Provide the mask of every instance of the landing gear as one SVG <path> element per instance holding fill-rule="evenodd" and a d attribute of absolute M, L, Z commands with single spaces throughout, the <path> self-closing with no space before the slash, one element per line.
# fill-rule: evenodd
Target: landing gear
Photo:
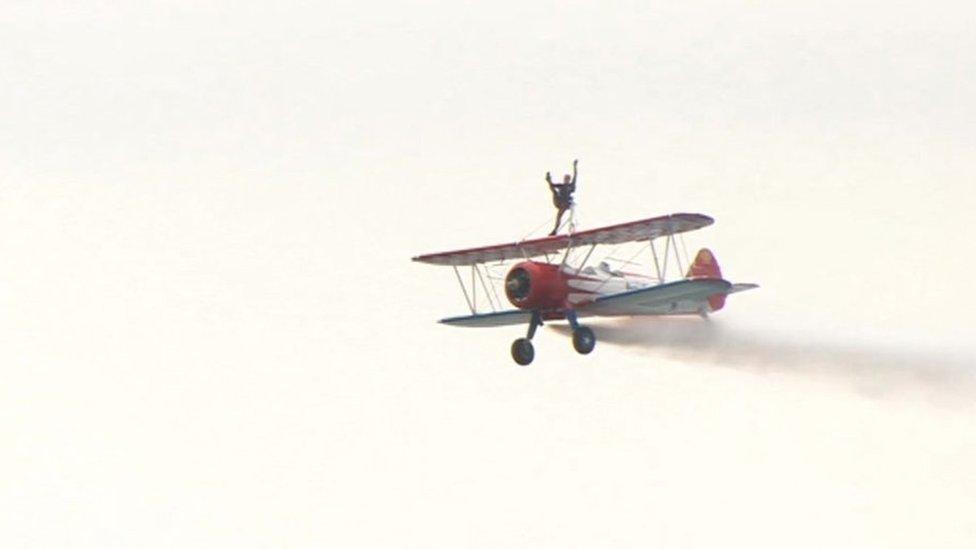
<path fill-rule="evenodd" d="M 511 347 L 511 354 L 514 361 L 521 366 L 527 366 L 534 360 L 534 348 L 531 341 L 536 331 L 537 327 L 543 324 L 541 314 L 537 311 L 533 311 L 526 338 L 520 338 L 514 341 Z"/>
<path fill-rule="evenodd" d="M 575 311 L 568 311 L 567 318 L 573 331 L 573 345 L 575 350 L 581 354 L 588 354 L 595 348 L 596 338 L 594 332 L 590 328 L 579 324 Z"/>
<path fill-rule="evenodd" d="M 527 366 L 534 360 L 534 348 L 531 341 L 535 334 L 537 328 L 543 324 L 541 312 L 533 311 L 526 337 L 516 339 L 511 345 L 511 356 L 518 365 Z M 588 327 L 579 324 L 575 311 L 570 310 L 565 313 L 573 332 L 572 340 L 574 349 L 581 354 L 589 354 L 595 348 L 596 340 L 594 332 Z"/>
<path fill-rule="evenodd" d="M 526 366 L 530 364 L 534 358 L 534 348 L 531 342 L 528 338 L 519 338 L 514 341 L 511 347 L 511 353 L 513 358 L 516 363 L 522 366 Z"/>
<path fill-rule="evenodd" d="M 591 329 L 585 326 L 581 326 L 573 332 L 573 346 L 576 351 L 581 354 L 588 354 L 594 349 L 596 341 L 595 335 Z"/>

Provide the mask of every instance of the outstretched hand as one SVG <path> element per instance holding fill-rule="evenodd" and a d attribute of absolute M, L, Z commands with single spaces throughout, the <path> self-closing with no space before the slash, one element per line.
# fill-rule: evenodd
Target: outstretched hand
<path fill-rule="evenodd" d="M 574 167 L 576 167 L 578 162 L 578 159 L 574 159 L 573 164 Z"/>

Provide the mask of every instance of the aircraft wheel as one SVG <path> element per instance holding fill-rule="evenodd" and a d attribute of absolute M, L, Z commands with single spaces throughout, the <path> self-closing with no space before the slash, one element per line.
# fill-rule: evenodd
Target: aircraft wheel
<path fill-rule="evenodd" d="M 519 338 L 512 343 L 511 352 L 514 361 L 520 365 L 525 366 L 529 365 L 534 360 L 534 348 L 530 340 L 526 338 Z"/>
<path fill-rule="evenodd" d="M 573 332 L 573 345 L 576 351 L 581 354 L 588 354 L 594 349 L 596 341 L 595 335 L 591 329 L 585 326 L 581 326 Z"/>

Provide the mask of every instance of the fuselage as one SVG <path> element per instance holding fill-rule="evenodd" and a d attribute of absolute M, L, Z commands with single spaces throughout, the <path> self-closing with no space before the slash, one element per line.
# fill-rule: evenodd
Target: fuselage
<path fill-rule="evenodd" d="M 601 296 L 649 287 L 653 285 L 654 279 L 642 275 L 611 270 L 606 263 L 586 267 L 582 269 L 570 266 L 532 261 L 527 261 L 514 265 L 506 277 L 505 288 L 507 299 L 519 309 L 548 311 L 574 309 L 586 305 Z"/>

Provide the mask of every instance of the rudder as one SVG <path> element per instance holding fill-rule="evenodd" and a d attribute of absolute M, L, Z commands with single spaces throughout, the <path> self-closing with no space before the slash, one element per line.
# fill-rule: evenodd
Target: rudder
<path fill-rule="evenodd" d="M 698 252 L 687 273 L 686 278 L 693 279 L 707 278 L 718 279 L 722 279 L 721 269 L 713 253 L 708 248 L 702 248 Z M 723 308 L 725 303 L 726 294 L 716 294 L 708 297 L 708 301 L 711 311 L 717 311 Z"/>

